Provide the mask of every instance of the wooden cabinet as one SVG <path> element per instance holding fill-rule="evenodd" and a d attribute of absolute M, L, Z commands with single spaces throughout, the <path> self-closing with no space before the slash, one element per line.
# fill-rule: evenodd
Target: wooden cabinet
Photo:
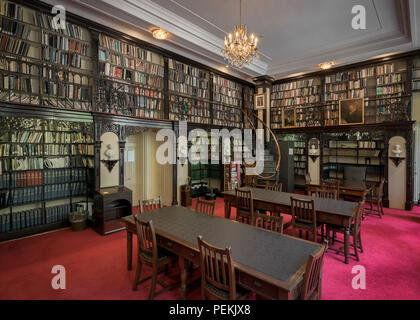
<path fill-rule="evenodd" d="M 181 206 L 187 207 L 191 205 L 192 203 L 191 197 L 190 193 L 191 189 L 189 185 L 182 185 L 181 188 Z"/>

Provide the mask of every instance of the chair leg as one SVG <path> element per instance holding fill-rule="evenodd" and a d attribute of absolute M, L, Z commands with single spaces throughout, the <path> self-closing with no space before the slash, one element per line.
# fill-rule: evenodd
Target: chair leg
<path fill-rule="evenodd" d="M 169 271 L 169 264 L 166 264 L 165 269 L 165 275 L 168 275 Z"/>
<path fill-rule="evenodd" d="M 380 215 L 382 219 L 382 215 L 384 215 L 383 209 L 383 205 L 382 201 L 378 202 L 380 203 Z"/>
<path fill-rule="evenodd" d="M 359 232 L 358 237 L 359 244 L 361 252 L 362 253 L 363 253 L 363 249 L 361 237 L 361 232 Z"/>
<path fill-rule="evenodd" d="M 141 273 L 142 267 L 142 263 L 139 257 L 138 260 L 137 264 L 135 277 L 133 286 L 133 290 L 136 291 L 137 289 L 138 284 Z"/>
<path fill-rule="evenodd" d="M 149 296 L 149 300 L 152 300 L 154 298 L 156 285 L 157 280 L 158 270 L 157 266 L 154 265 L 153 268 L 152 278 L 150 290 Z"/>
<path fill-rule="evenodd" d="M 357 237 L 354 233 L 353 235 L 353 245 L 355 253 L 356 259 L 358 262 L 359 260 L 359 258 L 357 244 Z"/>

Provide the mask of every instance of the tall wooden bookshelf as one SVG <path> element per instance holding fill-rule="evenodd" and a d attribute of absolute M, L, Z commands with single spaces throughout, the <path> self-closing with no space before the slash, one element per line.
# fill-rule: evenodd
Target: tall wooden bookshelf
<path fill-rule="evenodd" d="M 0 143 L 0 240 L 15 238 L 21 234 L 29 234 L 68 225 L 69 214 L 74 210 L 77 203 L 86 202 L 91 198 L 94 187 L 94 144 L 92 123 L 28 118 L 0 117 L 2 127 Z"/>
<path fill-rule="evenodd" d="M 219 126 L 243 128 L 243 115 L 241 109 L 243 106 L 242 85 L 237 82 L 224 78 L 219 75 L 213 73 L 213 124 Z"/>
<path fill-rule="evenodd" d="M 358 131 L 354 132 L 331 133 L 323 135 L 323 148 L 322 152 L 323 156 L 321 170 L 321 176 L 325 179 L 343 179 L 344 166 L 358 166 L 366 168 L 366 181 L 372 183 L 379 183 L 380 179 L 384 177 L 384 173 L 386 154 L 385 146 L 384 142 L 386 134 L 382 131 L 368 132 Z"/>
<path fill-rule="evenodd" d="M 97 111 L 114 114 L 159 119 L 164 119 L 163 91 L 164 87 L 164 60 L 163 56 L 154 52 L 144 49 L 139 46 L 113 38 L 105 34 L 99 34 L 98 71 L 99 75 L 98 88 L 98 98 L 96 102 Z"/>
<path fill-rule="evenodd" d="M 207 124 L 211 124 L 210 79 L 210 74 L 209 72 L 193 66 L 179 62 L 170 58 L 168 61 L 168 80 L 169 102 L 169 120 L 181 120 L 196 123 Z"/>
<path fill-rule="evenodd" d="M 271 126 L 275 129 L 282 128 L 282 114 L 284 109 L 291 108 L 296 108 L 296 127 L 321 126 L 322 124 L 321 89 L 321 81 L 320 77 L 317 77 L 276 84 L 272 86 L 271 97 Z"/>
<path fill-rule="evenodd" d="M 90 33 L 86 28 L 70 23 L 66 23 L 66 29 L 54 29 L 52 25 L 52 15 L 41 13 L 9 1 L 1 1 L 0 6 L 0 91 L 0 101 L 24 104 L 28 104 L 87 111 L 92 111 L 92 62 Z"/>

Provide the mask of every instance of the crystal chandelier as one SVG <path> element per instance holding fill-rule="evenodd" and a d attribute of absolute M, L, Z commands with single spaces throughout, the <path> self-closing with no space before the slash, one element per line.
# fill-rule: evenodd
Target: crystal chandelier
<path fill-rule="evenodd" d="M 242 24 L 242 0 L 240 0 L 240 24 L 234 26 L 234 32 L 225 37 L 225 46 L 223 50 L 222 48 L 222 53 L 225 59 L 230 64 L 239 68 L 241 68 L 251 63 L 254 58 L 258 55 L 258 47 L 257 49 L 258 38 L 254 34 L 248 35 L 246 24 Z"/>

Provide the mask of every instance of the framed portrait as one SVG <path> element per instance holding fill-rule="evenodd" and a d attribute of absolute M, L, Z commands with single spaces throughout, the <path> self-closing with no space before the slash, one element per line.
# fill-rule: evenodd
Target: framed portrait
<path fill-rule="evenodd" d="M 288 109 L 284 109 L 282 113 L 282 127 L 285 128 L 292 128 L 296 127 L 296 109 L 294 108 L 286 108 Z"/>
<path fill-rule="evenodd" d="M 353 99 L 347 99 L 339 101 L 339 125 L 343 125 L 362 124 L 364 123 L 364 98 L 357 98 Z"/>
<path fill-rule="evenodd" d="M 254 105 L 255 105 L 254 109 L 257 110 L 265 109 L 266 108 L 265 103 L 265 95 L 263 94 L 257 94 L 259 95 L 255 95 L 255 100 Z"/>

